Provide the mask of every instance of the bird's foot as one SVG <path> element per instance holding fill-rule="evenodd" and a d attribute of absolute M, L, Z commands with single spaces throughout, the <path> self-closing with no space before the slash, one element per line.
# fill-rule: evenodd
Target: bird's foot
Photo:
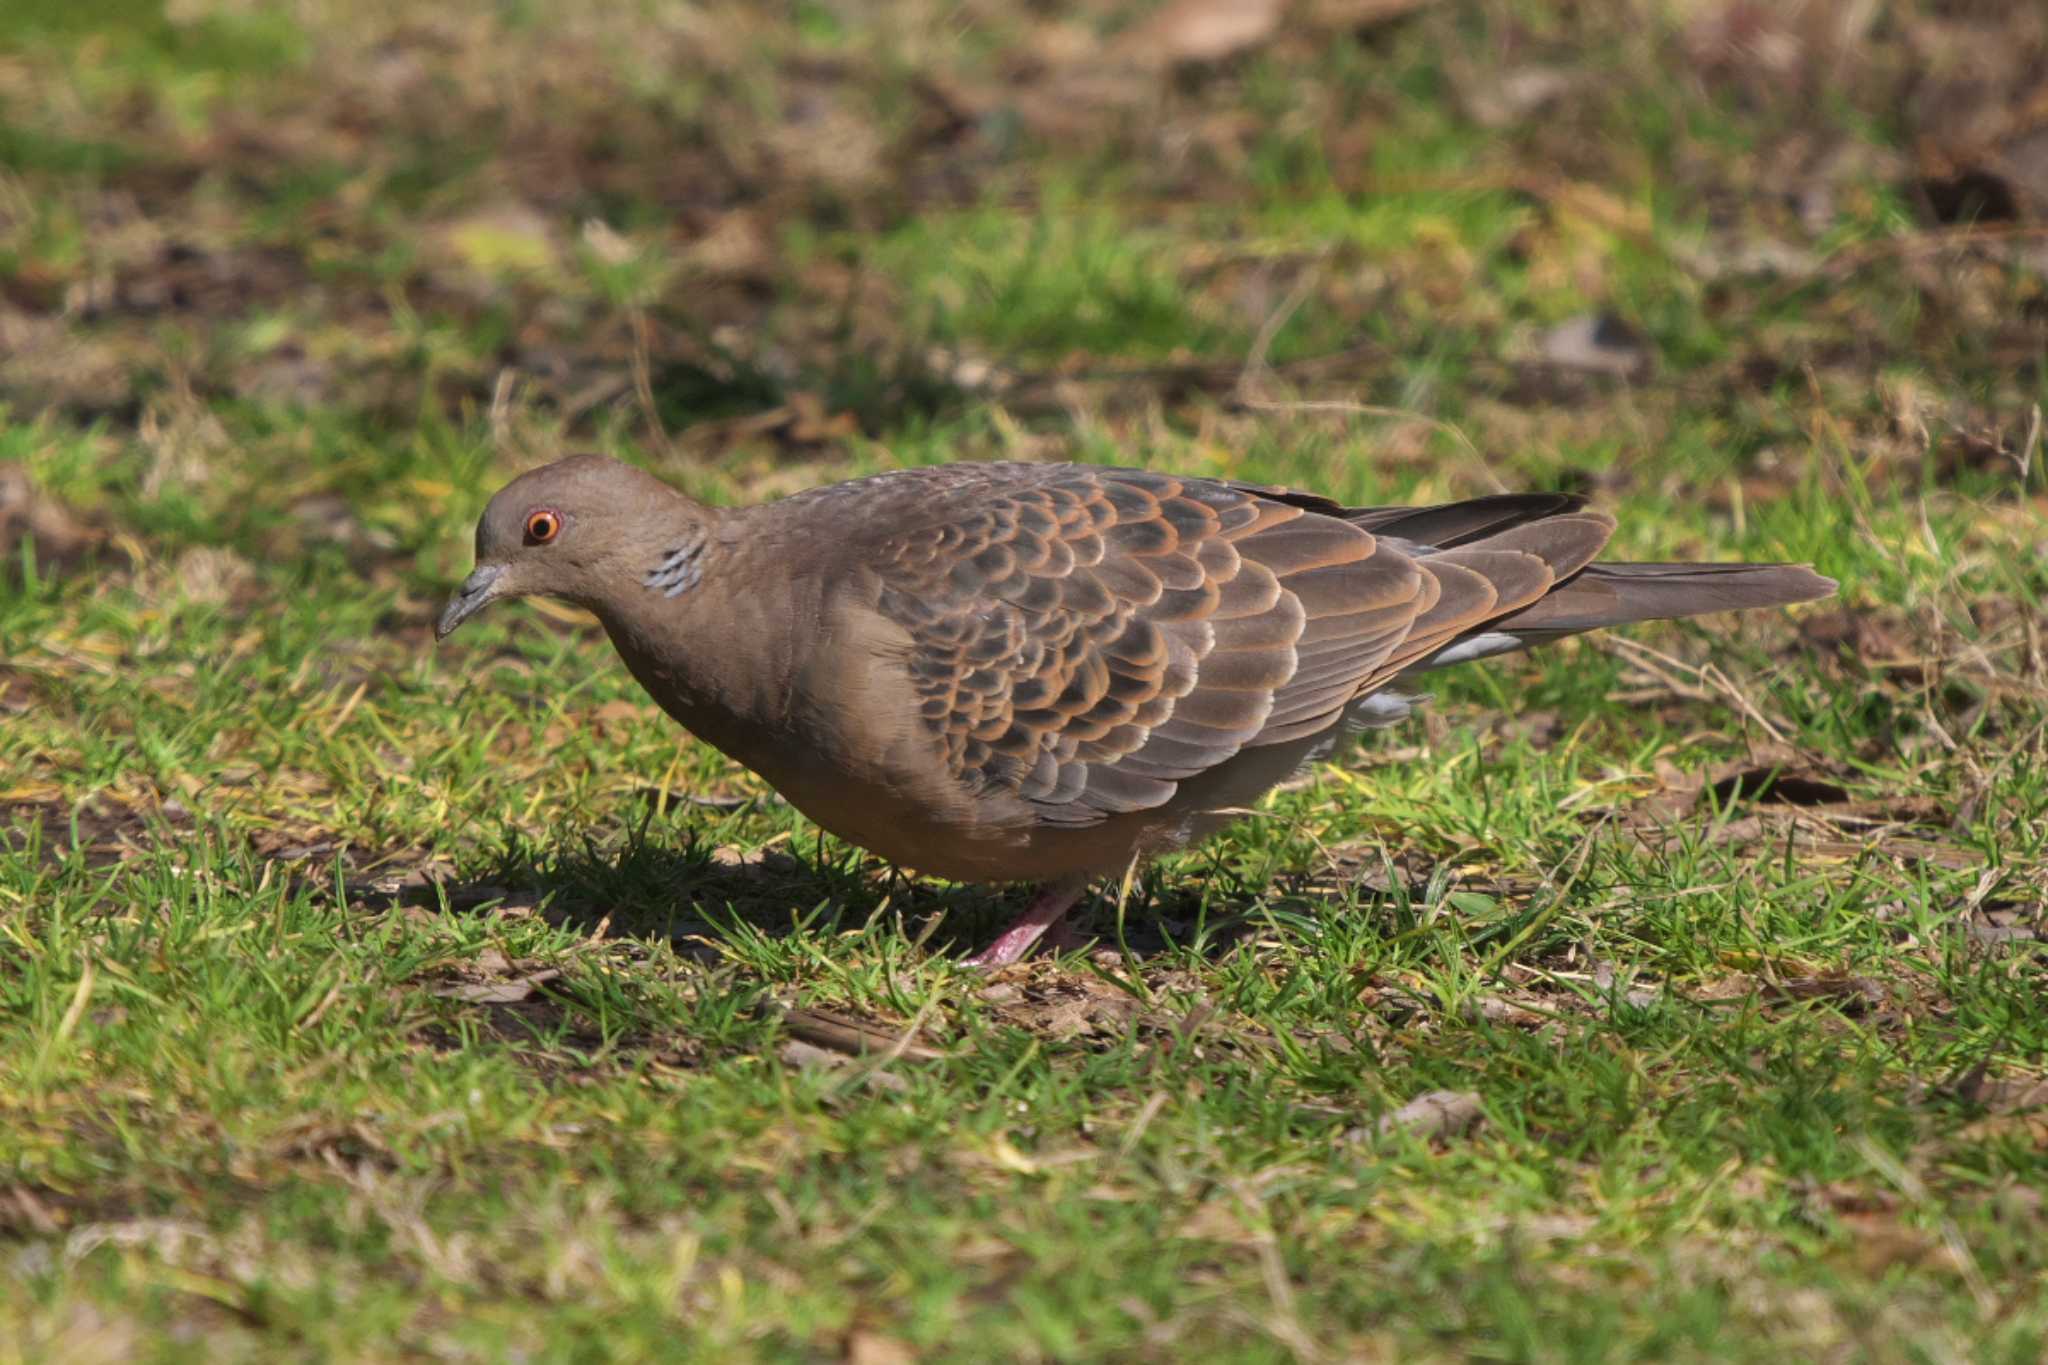
<path fill-rule="evenodd" d="M 1080 946 L 1081 940 L 1072 928 L 1064 924 L 1064 918 L 1085 892 L 1086 882 L 1052 883 L 1039 888 L 1028 908 L 985 949 L 963 960 L 963 965 L 986 968 L 1005 966 L 1023 959 L 1042 939 L 1056 951 L 1070 951 Z"/>

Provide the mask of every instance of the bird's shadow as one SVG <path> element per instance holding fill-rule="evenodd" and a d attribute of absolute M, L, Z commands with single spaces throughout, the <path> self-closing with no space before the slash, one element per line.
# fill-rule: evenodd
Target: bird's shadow
<path fill-rule="evenodd" d="M 351 887 L 351 901 L 370 911 L 411 907 L 471 914 L 517 909 L 588 936 L 665 940 L 681 955 L 714 961 L 747 935 L 774 942 L 807 932 L 844 933 L 872 926 L 904 936 L 932 955 L 963 957 L 988 943 L 1031 899 L 1029 887 L 953 884 L 908 876 L 864 855 L 812 857 L 780 847 L 742 854 L 689 839 L 672 846 L 632 836 L 623 846 L 505 850 L 485 871 L 446 878 L 416 873 L 378 884 Z M 1141 878 L 1118 916 L 1116 886 L 1101 886 L 1073 912 L 1071 923 L 1079 938 L 1144 959 L 1195 941 L 1203 957 L 1218 958 L 1258 926 L 1250 908 L 1281 909 L 1297 897 L 1278 888 L 1232 896 L 1205 895 L 1201 878 L 1171 875 Z"/>

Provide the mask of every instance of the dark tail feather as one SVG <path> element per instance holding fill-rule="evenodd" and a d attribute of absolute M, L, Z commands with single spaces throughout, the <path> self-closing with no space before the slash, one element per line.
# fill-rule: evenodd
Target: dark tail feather
<path fill-rule="evenodd" d="M 1488 623 L 1485 629 L 1515 635 L 1528 643 L 1616 625 L 1810 601 L 1832 595 L 1838 584 L 1803 565 L 1771 564 L 1601 563 L 1590 565 L 1529 607 Z"/>
<path fill-rule="evenodd" d="M 1379 536 L 1387 536 L 1422 547 L 1450 549 L 1480 541 L 1512 528 L 1579 511 L 1587 501 L 1578 495 L 1555 493 L 1521 493 L 1485 496 L 1453 503 L 1422 507 L 1407 506 L 1341 509 L 1332 513 Z"/>
<path fill-rule="evenodd" d="M 1380 536 L 1388 536 L 1417 549 L 1449 549 L 1467 545 L 1513 527 L 1578 511 L 1587 504 L 1583 496 L 1565 493 L 1514 493 L 1483 496 L 1456 502 L 1424 506 L 1348 507 L 1328 498 L 1296 489 L 1232 481 L 1226 487 L 1347 521 Z"/>

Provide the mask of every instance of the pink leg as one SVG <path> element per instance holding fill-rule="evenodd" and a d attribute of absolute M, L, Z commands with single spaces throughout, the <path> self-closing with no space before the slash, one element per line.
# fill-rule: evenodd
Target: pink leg
<path fill-rule="evenodd" d="M 964 966 L 999 967 L 1021 960 L 1043 936 L 1051 932 L 1053 943 L 1071 946 L 1073 941 L 1062 924 L 1063 918 L 1082 897 L 1088 885 L 1084 879 L 1045 884 L 1039 888 L 1028 908 L 985 949 L 964 960 Z"/>

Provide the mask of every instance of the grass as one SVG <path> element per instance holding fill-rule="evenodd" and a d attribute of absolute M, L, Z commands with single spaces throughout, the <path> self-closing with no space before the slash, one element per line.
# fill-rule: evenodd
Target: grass
<path fill-rule="evenodd" d="M 1916 45 L 1969 37 L 1947 11 L 1804 40 L 1807 65 L 1761 84 L 1683 16 L 1642 4 L 1445 3 L 1358 30 L 1310 5 L 1252 53 L 1164 72 L 1074 38 L 1135 32 L 1145 6 L 1039 12 L 897 0 L 860 24 L 825 6 L 559 17 L 535 6 L 447 5 L 425 20 L 368 6 L 134 6 L 120 24 L 56 6 L 0 23 L 0 457 L 0 814 L 0 1359 L 1363 1359 L 2038 1360 L 2048 1348 L 2048 706 L 2043 660 L 2045 314 L 2037 222 L 1939 223 L 1917 176 Z M 985 976 L 954 965 L 1019 907 L 1019 891 L 915 882 L 812 829 L 757 780 L 676 731 L 566 609 L 498 609 L 437 651 L 428 626 L 488 494 L 529 463 L 586 447 L 641 461 L 705 498 L 750 500 L 896 464 L 990 457 L 1093 459 L 1299 484 L 1362 503 L 1570 486 L 1619 514 L 1616 556 L 1810 559 L 1845 585 L 1838 603 L 1630 632 L 1446 674 L 1427 713 L 1289 785 L 1223 839 L 1102 892 L 1083 920 L 1099 950 Z M 1625 381 L 1565 364 L 1550 329 L 1609 313 L 1649 358 Z M 1561 94 L 1503 123 L 1484 101 L 1535 66 L 1568 73 Z M 1477 1121 L 1430 1126 L 1418 1098 L 1476 1096 Z M 2004 42 L 2017 69 L 2039 32 L 2016 14 Z"/>

